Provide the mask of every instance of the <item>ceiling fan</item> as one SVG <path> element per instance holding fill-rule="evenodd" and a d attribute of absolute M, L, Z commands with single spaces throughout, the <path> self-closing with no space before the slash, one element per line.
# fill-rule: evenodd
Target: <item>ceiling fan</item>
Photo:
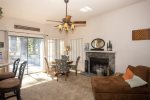
<path fill-rule="evenodd" d="M 74 30 L 75 29 L 75 25 L 79 25 L 80 24 L 85 25 L 86 23 L 86 21 L 71 21 L 71 16 L 67 14 L 67 6 L 68 8 L 67 3 L 70 1 L 68 0 L 64 0 L 64 1 L 66 4 L 66 14 L 65 18 L 62 19 L 62 21 L 48 20 L 46 21 L 57 22 L 61 24 L 54 26 L 59 28 L 58 29 L 61 31 L 63 30 L 67 32 L 70 30 Z"/>

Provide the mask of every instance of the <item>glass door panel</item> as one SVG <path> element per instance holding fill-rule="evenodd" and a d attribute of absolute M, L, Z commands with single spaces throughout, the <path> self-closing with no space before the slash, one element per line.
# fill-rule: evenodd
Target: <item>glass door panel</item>
<path fill-rule="evenodd" d="M 43 60 L 42 62 L 43 54 L 43 39 L 37 38 L 28 38 L 28 73 L 32 73 L 41 71 L 43 67 Z"/>
<path fill-rule="evenodd" d="M 14 62 L 17 58 L 20 58 L 22 60 L 19 62 L 27 61 L 27 38 L 23 37 L 9 36 L 9 58 L 10 62 Z M 12 70 L 13 65 L 12 67 L 11 65 L 10 70 Z M 27 67 L 26 67 L 25 72 L 26 74 L 26 71 Z"/>
<path fill-rule="evenodd" d="M 36 38 L 24 37 L 13 36 L 9 36 L 9 60 L 12 62 L 18 58 L 22 59 L 21 60 L 21 62 L 26 61 L 28 62 L 27 66 L 25 70 L 25 74 L 28 74 L 36 72 L 42 71 L 43 65 L 43 39 Z M 12 67 L 9 68 L 12 69 Z"/>

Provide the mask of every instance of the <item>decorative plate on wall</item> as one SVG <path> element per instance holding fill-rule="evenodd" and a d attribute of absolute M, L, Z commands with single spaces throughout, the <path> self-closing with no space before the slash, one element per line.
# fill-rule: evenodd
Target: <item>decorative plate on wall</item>
<path fill-rule="evenodd" d="M 142 29 L 138 30 L 133 30 L 132 33 L 132 40 L 150 40 L 150 29 Z"/>

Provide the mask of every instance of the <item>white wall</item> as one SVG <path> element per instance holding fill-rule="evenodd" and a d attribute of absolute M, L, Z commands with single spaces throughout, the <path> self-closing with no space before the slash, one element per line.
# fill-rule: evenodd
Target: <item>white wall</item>
<path fill-rule="evenodd" d="M 62 38 L 66 40 L 66 34 L 62 33 L 61 35 L 58 30 L 57 30 L 51 25 L 47 24 L 43 24 L 34 22 L 28 21 L 21 19 L 12 18 L 6 17 L 5 16 L 1 19 L 0 20 L 0 30 L 1 30 L 16 31 L 14 32 L 10 32 L 9 31 L 9 35 L 13 35 L 24 36 L 39 37 L 45 37 L 42 35 L 41 34 L 49 35 L 47 37 L 46 35 L 46 40 L 49 38 Z M 40 32 L 33 31 L 27 30 L 14 29 L 14 25 L 20 25 L 27 26 L 31 27 L 40 28 Z M 19 32 L 31 33 L 33 34 L 29 34 L 15 33 L 15 32 Z M 47 45 L 45 48 L 47 49 Z M 1 36 L 0 39 L 2 38 Z M 41 35 L 38 35 L 39 34 Z"/>
<path fill-rule="evenodd" d="M 150 52 L 149 54 L 150 48 L 150 40 L 136 41 L 132 41 L 132 30 L 136 29 L 149 28 L 150 28 L 150 19 L 149 21 L 150 15 L 149 11 L 150 7 L 150 0 L 145 0 L 143 2 L 129 6 L 125 8 L 120 9 L 101 15 L 92 18 L 87 21 L 87 23 L 86 27 L 77 27 L 75 31 L 67 34 L 66 36 L 66 33 L 60 33 L 51 26 L 49 25 L 32 22 L 19 19 L 3 17 L 0 21 L 0 30 L 8 30 L 26 32 L 38 34 L 43 34 L 43 33 L 48 35 L 49 36 L 45 38 L 64 38 L 66 41 L 66 45 L 68 45 L 71 39 L 79 38 L 83 38 L 83 42 L 86 43 L 90 43 L 93 39 L 97 38 L 101 38 L 105 40 L 105 42 L 108 42 L 108 40 L 111 40 L 113 45 L 113 49 L 116 53 L 116 71 L 123 72 L 124 72 L 128 64 L 129 65 L 143 65 L 150 66 L 150 61 L 149 63 L 150 56 Z M 28 26 L 41 28 L 41 32 L 28 31 L 18 30 L 14 29 L 14 24 L 18 24 Z M 79 69 L 84 70 L 84 63 L 82 63 Z M 3 38 L 1 37 L 0 37 L 1 40 Z M 105 49 L 106 51 L 106 47 L 105 45 Z"/>
<path fill-rule="evenodd" d="M 7 17 L 4 16 L 0 21 L 0 30 L 7 30 L 11 31 L 24 32 L 29 33 L 40 34 L 58 34 L 58 33 L 56 30 L 55 33 L 54 32 L 52 26 L 51 26 L 47 24 L 43 24 L 29 21 L 26 20 L 13 18 Z M 14 29 L 14 25 L 20 25 L 27 26 L 31 27 L 40 28 L 40 32 L 33 31 L 27 30 Z M 17 35 L 19 35 L 18 32 Z M 47 28 L 48 27 L 50 28 Z M 48 33 L 49 32 L 51 33 Z"/>
<path fill-rule="evenodd" d="M 84 43 L 91 43 L 92 40 L 96 38 L 101 38 L 105 40 L 105 42 L 108 42 L 108 40 L 111 40 L 113 45 L 113 49 L 116 53 L 116 72 L 124 72 L 128 64 L 129 65 L 141 65 L 150 66 L 150 40 L 134 41 L 132 41 L 132 30 L 138 29 L 149 28 L 150 28 L 150 22 L 149 17 L 150 19 L 150 12 L 149 14 L 150 8 L 150 0 L 146 0 L 146 1 L 129 6 L 125 8 L 117 9 L 119 10 L 114 11 L 101 15 L 94 17 L 87 21 L 87 25 L 86 27 L 78 28 L 76 29 L 76 33 L 70 34 L 68 34 L 68 41 L 73 38 L 84 38 Z M 84 63 L 81 67 L 80 69 L 84 69 Z M 105 51 L 106 49 L 106 44 L 105 46 Z"/>

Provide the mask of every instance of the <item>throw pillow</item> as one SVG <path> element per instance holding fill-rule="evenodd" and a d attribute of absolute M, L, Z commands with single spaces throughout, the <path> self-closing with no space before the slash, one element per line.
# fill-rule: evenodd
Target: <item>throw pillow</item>
<path fill-rule="evenodd" d="M 128 67 L 127 69 L 124 75 L 123 74 L 123 79 L 126 80 L 132 79 L 134 74 Z"/>
<path fill-rule="evenodd" d="M 139 77 L 135 75 L 134 75 L 132 79 L 125 80 L 130 86 L 132 88 L 146 85 L 148 83 Z"/>

